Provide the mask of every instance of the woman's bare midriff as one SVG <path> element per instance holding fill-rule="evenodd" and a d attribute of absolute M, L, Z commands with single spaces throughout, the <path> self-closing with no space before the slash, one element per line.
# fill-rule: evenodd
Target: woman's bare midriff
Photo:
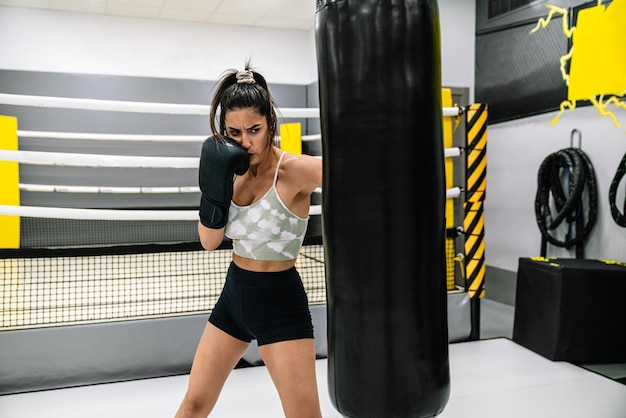
<path fill-rule="evenodd" d="M 288 270 L 295 265 L 296 260 L 277 261 L 257 260 L 252 259 L 239 256 L 233 252 L 232 259 L 237 266 L 245 270 L 257 272 L 276 272 Z"/>

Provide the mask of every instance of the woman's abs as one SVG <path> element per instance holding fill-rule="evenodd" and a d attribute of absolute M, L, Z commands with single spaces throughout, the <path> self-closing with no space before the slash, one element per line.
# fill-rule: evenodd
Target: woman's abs
<path fill-rule="evenodd" d="M 296 260 L 273 261 L 263 260 L 256 260 L 239 256 L 233 252 L 232 259 L 238 267 L 244 270 L 259 272 L 276 272 L 288 270 L 295 265 Z"/>

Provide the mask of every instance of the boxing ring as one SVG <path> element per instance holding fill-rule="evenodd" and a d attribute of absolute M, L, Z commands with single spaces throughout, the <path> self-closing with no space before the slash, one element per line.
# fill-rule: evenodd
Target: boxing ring
<path fill-rule="evenodd" d="M 0 253 L 0 323 L 2 359 L 0 363 L 0 394 L 7 394 L 188 373 L 199 334 L 223 284 L 231 247 L 226 240 L 219 250 L 209 253 L 201 249 L 196 232 L 198 202 L 197 171 L 199 149 L 207 131 L 208 106 L 109 98 L 0 93 L 1 155 L 2 171 L 14 173 L 1 182 L 3 200 L 0 205 L 3 235 Z M 480 299 L 484 293 L 484 266 L 482 206 L 485 184 L 486 106 L 478 105 L 460 106 L 452 102 L 452 96 L 444 88 L 446 137 L 447 203 L 447 266 L 448 318 L 450 342 L 478 340 Z M 297 264 L 310 300 L 316 333 L 316 351 L 319 358 L 326 357 L 326 302 L 320 192 L 313 197 L 309 230 Z M 301 141 L 302 152 L 322 157 L 318 107 L 306 107 L 306 87 L 272 85 L 278 103 L 302 105 L 277 109 L 282 123 L 300 125 L 305 134 L 290 140 Z M 242 360 L 242 366 L 261 364 L 253 344 Z M 181 81 L 150 80 L 170 89 L 180 87 Z M 86 77 L 100 88 L 111 83 L 110 78 Z M 117 83 L 136 83 L 120 77 Z M 453 170 L 461 183 L 453 184 Z M 26 77 L 42 77 L 35 72 Z"/>

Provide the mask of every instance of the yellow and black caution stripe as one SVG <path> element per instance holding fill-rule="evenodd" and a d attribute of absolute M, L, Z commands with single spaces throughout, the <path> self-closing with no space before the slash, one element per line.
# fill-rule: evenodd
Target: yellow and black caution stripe
<path fill-rule="evenodd" d="M 20 206 L 19 181 L 19 166 L 18 162 L 12 161 L 0 161 L 0 205 Z M 11 215 L 0 215 L 0 249 L 15 249 L 20 247 L 20 217 Z M 17 118 L 0 115 L 0 149 L 16 151 L 18 147 L 17 130 Z"/>
<path fill-rule="evenodd" d="M 484 218 L 484 203 L 486 196 L 487 139 L 487 104 L 471 104 L 466 111 L 466 195 L 464 207 L 465 255 L 465 268 L 467 289 L 471 298 L 483 297 L 485 293 L 485 283 Z"/>

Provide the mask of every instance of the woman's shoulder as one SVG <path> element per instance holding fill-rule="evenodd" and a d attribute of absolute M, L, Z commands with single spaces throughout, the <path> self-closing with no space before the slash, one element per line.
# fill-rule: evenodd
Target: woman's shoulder
<path fill-rule="evenodd" d="M 321 157 L 318 157 L 306 154 L 294 154 L 284 151 L 283 162 L 293 161 L 294 165 L 302 164 L 306 164 L 315 161 L 321 162 Z"/>
<path fill-rule="evenodd" d="M 288 170 L 292 170 L 298 172 L 302 170 L 306 170 L 315 172 L 322 169 L 322 162 L 321 157 L 318 157 L 305 154 L 293 154 L 285 152 L 281 166 Z"/>
<path fill-rule="evenodd" d="M 321 158 L 305 154 L 297 154 L 285 153 L 281 167 L 284 172 L 286 177 L 296 182 L 310 187 L 313 185 L 320 188 L 322 179 L 322 162 Z"/>

